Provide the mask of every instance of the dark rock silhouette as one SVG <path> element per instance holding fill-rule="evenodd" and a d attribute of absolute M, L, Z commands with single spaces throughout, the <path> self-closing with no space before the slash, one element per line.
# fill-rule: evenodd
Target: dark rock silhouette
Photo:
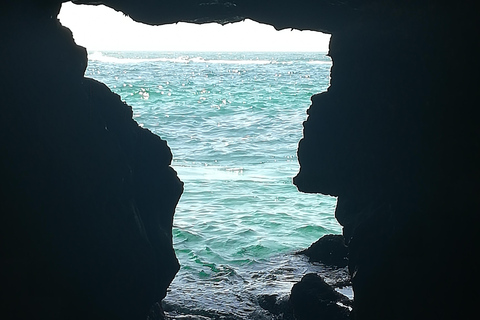
<path fill-rule="evenodd" d="M 337 235 L 329 234 L 322 237 L 308 248 L 297 253 L 302 254 L 308 256 L 310 262 L 320 262 L 324 264 L 341 268 L 342 267 L 346 267 L 348 263 L 348 250 L 345 244 L 343 235 Z"/>
<path fill-rule="evenodd" d="M 337 292 L 320 277 L 316 274 L 311 273 L 304 276 L 301 281 L 293 286 L 291 293 L 290 300 L 293 310 L 295 320 L 314 320 L 318 319 L 341 320 L 345 320 L 350 319 L 350 311 L 347 306 L 351 304 L 348 298 Z"/>
<path fill-rule="evenodd" d="M 257 299 L 259 304 L 261 308 L 268 311 L 275 317 L 279 319 L 286 320 L 294 319 L 293 311 L 291 303 L 289 297 L 280 297 L 274 294 L 266 294 L 258 297 Z"/>
<path fill-rule="evenodd" d="M 479 112 L 471 107 L 477 96 L 478 79 L 473 79 L 470 70 L 478 70 L 478 47 L 470 43 L 479 29 L 467 5 L 445 5 L 439 4 L 395 5 L 391 4 L 372 6 L 361 19 L 353 21 L 332 35 L 330 52 L 333 62 L 331 86 L 327 92 L 313 97 L 308 119 L 304 125 L 304 138 L 300 143 L 298 152 L 301 169 L 294 182 L 301 191 L 325 193 L 338 196 L 336 218 L 344 227 L 344 236 L 349 249 L 349 263 L 355 295 L 355 319 L 453 319 L 473 312 L 479 281 L 478 273 L 465 271 L 464 266 L 479 266 L 471 252 L 478 251 L 479 241 L 474 235 L 478 226 L 479 197 L 474 195 L 479 186 L 479 127 L 470 120 Z M 468 281 L 459 280 L 458 274 L 464 274 Z"/>
<path fill-rule="evenodd" d="M 17 1 L 1 5 L 1 78 L 0 82 L 1 112 L 0 125 L 1 227 L 1 319 L 145 319 L 152 305 L 164 297 L 168 286 L 179 267 L 173 250 L 171 229 L 174 210 L 183 186 L 170 166 L 171 154 L 165 142 L 132 120 L 132 110 L 104 85 L 83 76 L 87 61 L 85 49 L 75 45 L 69 30 L 61 26 L 56 17 L 60 6 L 52 1 Z"/>
<path fill-rule="evenodd" d="M 131 16 L 135 20 L 155 24 L 183 21 L 204 22 L 209 21 L 228 22 L 249 18 L 281 28 L 291 27 L 331 32 L 330 52 L 333 64 L 329 91 L 313 97 L 298 152 L 301 169 L 294 182 L 301 191 L 323 193 L 338 196 L 336 216 L 344 229 L 355 296 L 354 319 L 454 319 L 476 313 L 479 281 L 478 246 L 480 161 L 478 116 L 479 80 L 478 12 L 473 1 L 377 1 L 373 0 L 229 1 L 83 0 L 76 3 L 104 3 Z M 171 247 L 171 220 L 182 186 L 169 164 L 171 154 L 163 141 L 135 124 L 128 106 L 101 84 L 82 78 L 86 63 L 86 51 L 74 44 L 70 33 L 56 20 L 61 0 L 6 0 L 0 5 L 1 43 L 0 194 L 2 319 L 144 319 L 151 305 L 161 299 L 178 266 Z"/>

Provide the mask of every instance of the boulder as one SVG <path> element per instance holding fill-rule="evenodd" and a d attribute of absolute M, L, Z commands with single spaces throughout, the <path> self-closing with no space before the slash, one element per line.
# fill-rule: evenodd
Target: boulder
<path fill-rule="evenodd" d="M 291 291 L 290 301 L 293 309 L 293 313 L 296 320 L 315 320 L 319 319 L 340 320 L 345 320 L 350 319 L 350 311 L 347 306 L 351 303 L 348 298 L 337 292 L 318 275 L 311 273 L 304 276 L 301 281 L 294 285 Z"/>
<path fill-rule="evenodd" d="M 348 266 L 348 249 L 345 245 L 344 239 L 343 235 L 328 234 L 322 237 L 308 248 L 297 253 L 302 254 L 308 257 L 310 262 L 320 262 L 326 265 L 338 267 L 340 268 Z"/>

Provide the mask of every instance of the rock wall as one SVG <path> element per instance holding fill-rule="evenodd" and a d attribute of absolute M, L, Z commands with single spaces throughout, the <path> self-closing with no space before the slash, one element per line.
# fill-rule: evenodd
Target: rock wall
<path fill-rule="evenodd" d="M 300 143 L 298 153 L 301 169 L 294 182 L 301 191 L 326 193 L 338 196 L 337 219 L 344 227 L 344 233 L 349 250 L 350 269 L 355 295 L 354 319 L 454 319 L 473 312 L 479 280 L 476 270 L 478 263 L 472 252 L 478 251 L 479 241 L 474 233 L 479 224 L 479 198 L 474 194 L 479 188 L 479 128 L 474 119 L 478 112 L 472 103 L 478 99 L 478 82 L 471 73 L 478 69 L 478 45 L 471 43 L 478 31 L 478 23 L 472 15 L 473 8 L 465 4 L 388 5 L 376 5 L 332 35 L 330 52 L 333 62 L 329 91 L 313 97 L 308 119 L 304 124 L 304 137 Z"/>
<path fill-rule="evenodd" d="M 83 76 L 87 61 L 85 49 L 75 45 L 70 31 L 60 25 L 56 17 L 60 7 L 57 2 L 17 1 L 3 5 L 0 11 L 1 35 L 1 80 L 0 157 L 1 196 L 0 207 L 1 287 L 1 319 L 145 319 L 152 305 L 164 297 L 168 286 L 179 268 L 172 246 L 172 222 L 175 206 L 184 188 L 170 165 L 172 156 L 166 142 L 138 125 L 132 118 L 132 110 L 104 85 Z"/>
<path fill-rule="evenodd" d="M 479 224 L 480 132 L 477 121 L 479 54 L 477 9 L 471 1 L 425 1 L 323 0 L 279 1 L 259 0 L 229 1 L 81 0 L 76 3 L 106 4 L 146 23 L 159 24 L 180 21 L 236 21 L 246 17 L 281 28 L 290 27 L 331 32 L 330 54 L 333 64 L 329 91 L 313 97 L 298 152 L 301 169 L 294 182 L 301 191 L 338 195 L 337 218 L 344 227 L 355 294 L 354 319 L 454 319 L 475 311 L 479 282 L 477 253 L 480 245 L 475 233 Z M 182 186 L 169 164 L 172 156 L 164 142 L 132 121 L 131 110 L 103 85 L 83 78 L 86 61 L 85 51 L 73 43 L 70 33 L 56 21 L 60 0 L 9 0 L 1 4 L 1 95 L 0 144 L 1 203 L 2 307 L 6 319 L 37 318 L 62 319 L 144 319 L 152 303 L 162 298 L 178 267 L 171 245 L 171 220 Z"/>

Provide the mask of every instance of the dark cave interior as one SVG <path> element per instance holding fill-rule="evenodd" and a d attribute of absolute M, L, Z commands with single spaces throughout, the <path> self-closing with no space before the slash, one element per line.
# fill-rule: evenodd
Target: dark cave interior
<path fill-rule="evenodd" d="M 331 33 L 330 55 L 333 61 L 329 91 L 313 96 L 298 153 L 301 169 L 294 181 L 300 191 L 339 196 L 335 217 L 343 225 L 355 297 L 351 319 L 451 319 L 475 312 L 478 295 L 478 240 L 475 234 L 478 225 L 479 137 L 477 118 L 479 56 L 477 7 L 470 1 L 377 1 L 373 0 L 325 1 L 202 1 L 109 0 L 73 2 L 90 4 L 105 4 L 147 24 L 163 24 L 177 22 L 230 22 L 248 18 L 280 28 L 308 29 Z M 162 299 L 178 268 L 171 241 L 172 216 L 183 186 L 170 166 L 171 154 L 165 142 L 133 121 L 131 109 L 104 85 L 83 77 L 87 61 L 85 49 L 75 45 L 69 31 L 56 20 L 62 0 L 14 0 L 1 3 L 2 48 L 1 106 L 1 191 L 2 319 L 145 319 L 152 305 Z M 42 93 L 56 87 L 57 99 L 53 102 Z M 297 319 L 308 319 L 298 310 Z"/>

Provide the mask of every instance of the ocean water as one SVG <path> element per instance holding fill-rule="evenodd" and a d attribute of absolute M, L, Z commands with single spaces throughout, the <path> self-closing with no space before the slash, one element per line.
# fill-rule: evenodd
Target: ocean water
<path fill-rule="evenodd" d="M 171 319 L 187 314 L 203 319 L 271 319 L 276 318 L 258 305 L 258 297 L 265 294 L 274 294 L 281 298 L 287 296 L 293 284 L 308 272 L 320 272 L 333 282 L 337 274 L 321 265 L 310 265 L 305 258 L 293 253 L 305 248 L 325 234 L 340 233 L 341 229 L 334 217 L 336 199 L 329 196 L 299 193 L 291 181 L 299 169 L 296 153 L 298 143 L 302 136 L 302 126 L 312 95 L 326 90 L 329 85 L 331 61 L 324 53 L 271 53 L 129 52 L 90 52 L 86 76 L 94 78 L 106 84 L 133 108 L 135 120 L 168 142 L 174 156 L 172 165 L 185 185 L 185 190 L 176 210 L 173 233 L 174 245 L 181 267 L 165 300 L 166 309 Z"/>

